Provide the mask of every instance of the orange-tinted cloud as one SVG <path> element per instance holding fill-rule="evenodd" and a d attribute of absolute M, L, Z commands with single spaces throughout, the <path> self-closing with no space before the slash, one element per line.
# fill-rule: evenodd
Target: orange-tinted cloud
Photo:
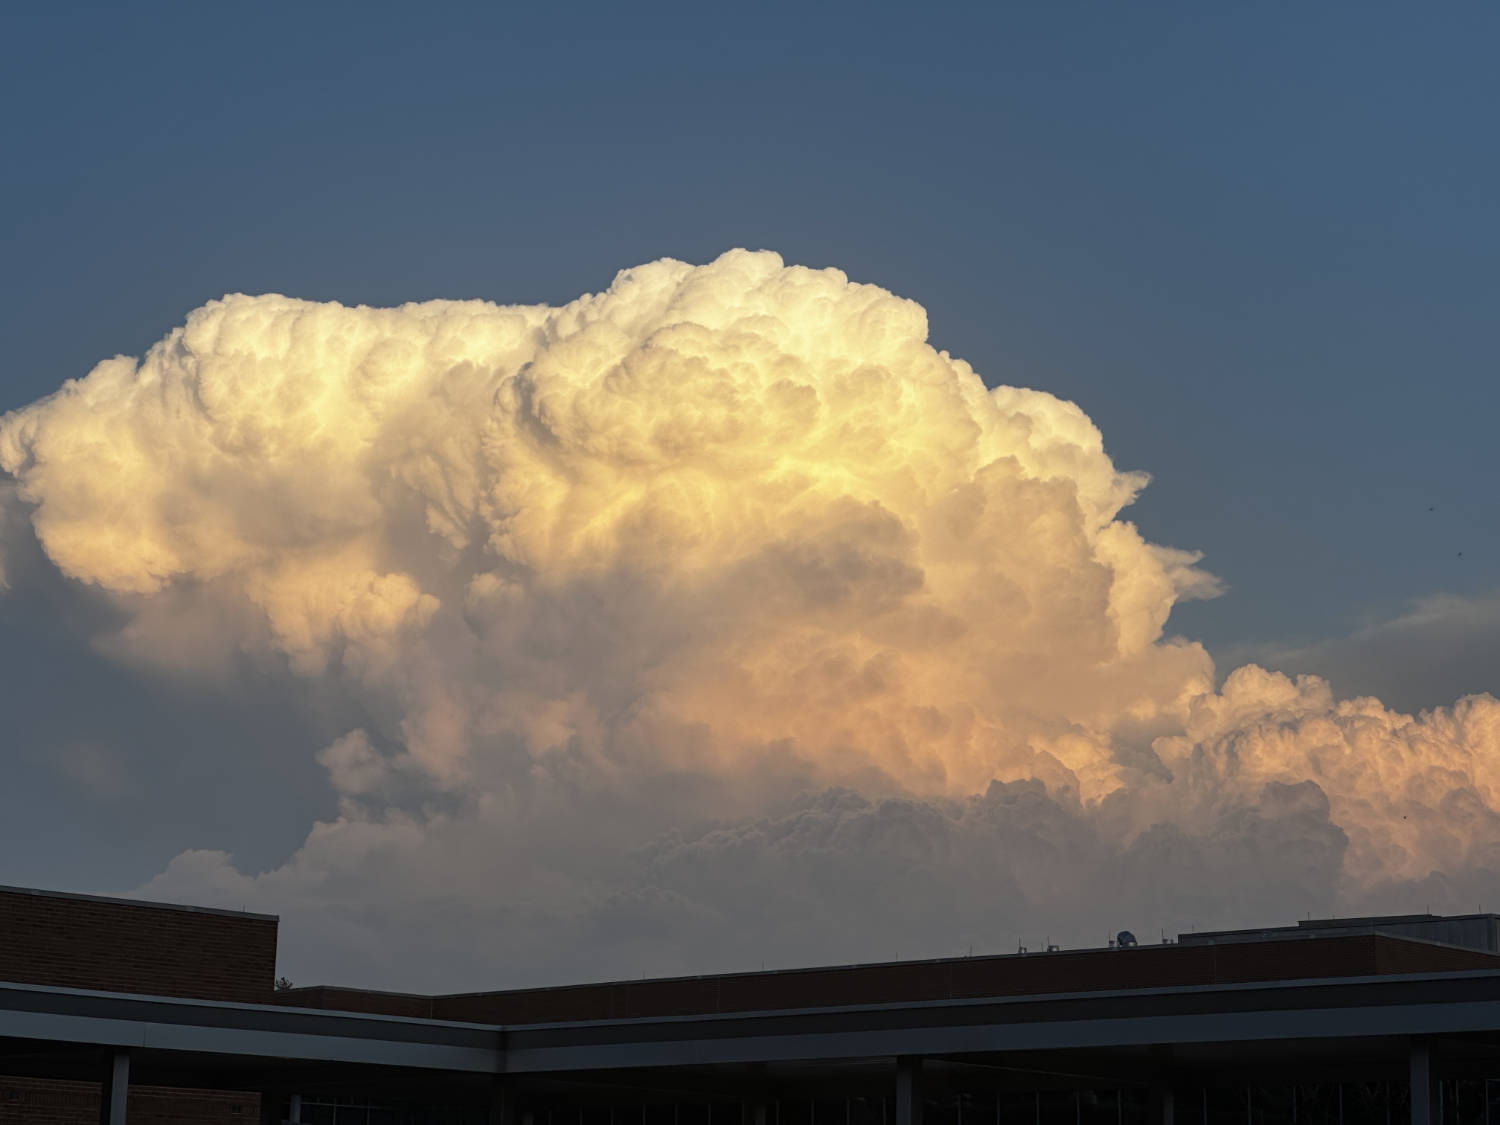
<path fill-rule="evenodd" d="M 857 875 L 890 849 L 943 899 L 990 879 L 1000 900 L 1069 909 L 1047 886 L 1153 894 L 1152 869 L 1176 882 L 1161 911 L 1255 879 L 1258 854 L 1308 903 L 1489 862 L 1497 800 L 1488 765 L 1500 751 L 1500 703 L 1480 696 L 1418 721 L 1248 668 L 1215 693 L 1213 663 L 1201 646 L 1163 633 L 1174 603 L 1219 592 L 1193 554 L 1148 543 L 1122 515 L 1147 478 L 1116 469 L 1084 412 L 1042 391 L 985 385 L 967 364 L 929 346 L 924 310 L 875 287 L 737 250 L 702 268 L 664 260 L 621 273 L 607 291 L 555 309 L 438 301 L 382 310 L 240 295 L 198 309 L 140 362 L 118 358 L 0 423 L 0 464 L 16 482 L 13 503 L 57 569 L 111 594 L 128 619 L 108 650 L 169 672 L 203 675 L 206 634 L 365 699 L 367 724 L 320 751 L 342 808 L 283 869 L 250 880 L 221 858 L 185 855 L 157 890 L 268 896 L 285 909 L 336 910 L 341 896 L 481 904 L 487 894 L 531 904 L 535 952 L 591 929 L 647 927 L 651 909 L 685 911 L 684 933 L 746 923 L 715 896 L 742 876 L 769 927 L 778 892 L 797 899 L 796 856 L 826 855 L 825 883 L 867 888 L 845 904 L 880 893 Z M 1053 835 L 1043 885 L 1017 863 L 1018 825 Z M 839 926 L 831 923 L 802 953 L 838 956 Z M 971 912 L 973 928 L 1004 927 L 999 906 Z M 827 789 L 850 796 L 811 805 L 794 794 Z"/>

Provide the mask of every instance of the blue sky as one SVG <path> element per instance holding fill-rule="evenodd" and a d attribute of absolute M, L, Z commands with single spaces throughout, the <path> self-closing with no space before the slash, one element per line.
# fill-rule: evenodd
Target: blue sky
<path fill-rule="evenodd" d="M 138 354 L 204 301 L 236 290 L 384 305 L 441 296 L 552 303 L 605 287 L 618 269 L 667 255 L 701 263 L 734 246 L 775 249 L 790 262 L 839 268 L 925 305 L 934 344 L 968 360 L 990 382 L 1034 386 L 1077 401 L 1099 426 L 1115 462 L 1155 478 L 1132 514 L 1151 540 L 1200 551 L 1229 594 L 1179 609 L 1172 626 L 1220 653 L 1307 650 L 1401 615 L 1415 600 L 1444 594 L 1483 601 L 1500 585 L 1496 357 L 1500 350 L 1500 150 L 1493 142 L 1500 9 L 1489 3 L 1087 4 L 1056 1 L 984 5 L 46 4 L 9 9 L 0 38 L 1 239 L 0 410 L 21 407 L 114 353 Z M 315 700 L 296 716 L 236 712 L 242 704 L 152 696 L 55 616 L 86 611 L 45 590 L 0 604 L 0 654 L 15 745 L 128 728 L 132 739 L 188 747 L 199 707 L 247 757 L 221 784 L 260 800 L 260 819 L 183 811 L 139 829 L 140 839 L 99 863 L 98 881 L 139 879 L 208 827 L 270 863 L 331 799 L 252 768 L 298 729 L 332 737 L 344 723 Z M 6 813 L 38 839 L 76 840 L 14 878 L 77 880 L 76 856 L 115 837 L 140 809 L 89 807 L 49 765 L 15 764 Z M 1434 699 L 1495 687 L 1495 638 L 1487 637 Z M 72 702 L 85 682 L 92 702 L 84 715 Z M 159 768 L 192 769 L 187 749 Z"/>
<path fill-rule="evenodd" d="M 733 245 L 778 249 L 789 261 L 839 267 L 925 304 L 936 344 L 968 359 L 989 380 L 1034 385 L 1074 399 L 1098 422 L 1117 461 L 1156 478 L 1135 516 L 1159 540 L 1203 550 L 1233 595 L 1180 611 L 1179 627 L 1213 644 L 1319 638 L 1435 591 L 1479 592 L 1494 586 L 1500 533 L 1493 506 L 1499 153 L 1484 137 L 1500 88 L 1489 55 L 1500 21 L 1491 5 L 1104 5 L 1049 3 L 915 9 L 877 5 L 756 8 L 478 5 L 36 6 L 8 17 L 4 288 L 0 312 L 9 349 L 0 405 L 18 407 L 114 353 L 137 354 L 203 300 L 236 290 L 387 304 L 439 295 L 550 302 L 605 285 L 617 268 L 669 254 L 700 262 Z"/>

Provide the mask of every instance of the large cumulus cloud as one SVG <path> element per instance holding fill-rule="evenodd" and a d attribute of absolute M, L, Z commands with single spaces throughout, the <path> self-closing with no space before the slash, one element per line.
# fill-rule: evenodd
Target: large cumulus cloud
<path fill-rule="evenodd" d="M 1163 633 L 1174 603 L 1218 591 L 1193 554 L 1148 543 L 1121 515 L 1147 481 L 1114 467 L 1084 412 L 1039 390 L 986 386 L 966 364 L 930 347 L 922 308 L 835 272 L 788 268 L 775 255 L 733 252 L 702 268 L 665 260 L 621 273 L 607 291 L 556 309 L 439 301 L 382 310 L 233 295 L 196 311 L 139 362 L 119 357 L 0 423 L 0 464 L 11 477 L 8 509 L 60 572 L 109 596 L 124 622 L 99 643 L 121 661 L 258 691 L 252 667 L 277 665 L 353 700 L 361 723 L 315 754 L 340 802 L 284 866 L 255 874 L 217 853 L 186 850 L 150 890 L 283 910 L 310 971 L 361 966 L 372 983 L 414 983 L 414 960 L 434 988 L 478 971 L 513 979 L 927 952 L 1096 936 L 1118 918 L 1143 926 L 1252 920 L 1487 879 L 1495 854 L 1500 705 L 1484 696 L 1413 719 L 1366 700 L 1336 702 L 1322 682 L 1241 669 L 1218 690 L 1204 649 Z"/>

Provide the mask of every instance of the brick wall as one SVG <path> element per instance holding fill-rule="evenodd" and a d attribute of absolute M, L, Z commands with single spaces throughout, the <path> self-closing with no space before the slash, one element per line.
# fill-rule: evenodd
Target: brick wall
<path fill-rule="evenodd" d="M 276 993 L 272 1002 L 288 1006 L 421 1019 L 458 1018 L 438 1015 L 434 1007 L 440 998 L 425 995 L 394 993 L 333 986 L 307 986 Z"/>
<path fill-rule="evenodd" d="M 0 981 L 28 984 L 234 1002 L 267 1003 L 272 997 L 276 958 L 277 919 L 267 916 L 0 887 Z M 259 1100 L 255 1093 L 130 1086 L 127 1112 L 131 1125 L 250 1125 L 258 1120 Z M 0 1125 L 98 1125 L 99 1087 L 96 1083 L 0 1076 Z"/>
<path fill-rule="evenodd" d="M 1219 944 L 1150 946 L 1126 950 L 1067 951 L 1026 956 L 978 957 L 889 964 L 580 985 L 429 997 L 338 988 L 308 987 L 277 994 L 275 1002 L 297 1006 L 482 1023 L 530 1023 L 683 1015 L 809 1007 L 1146 988 L 1500 968 L 1500 955 L 1370 934 Z"/>
<path fill-rule="evenodd" d="M 272 997 L 276 958 L 277 918 L 268 916 L 7 888 L 0 888 L 0 981 L 7 982 L 235 1002 L 268 1003 Z"/>
<path fill-rule="evenodd" d="M 252 1125 L 258 1120 L 259 1102 L 256 1093 L 194 1090 L 133 1085 L 128 1094 L 127 1117 L 132 1125 Z M 98 1125 L 99 1085 L 86 1082 L 0 1077 L 0 1125 Z"/>

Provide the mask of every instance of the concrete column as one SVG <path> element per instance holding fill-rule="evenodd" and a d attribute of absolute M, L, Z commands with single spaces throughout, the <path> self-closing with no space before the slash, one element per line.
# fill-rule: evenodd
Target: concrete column
<path fill-rule="evenodd" d="M 1411 1125 L 1436 1125 L 1437 1116 L 1434 1112 L 1436 1099 L 1436 1085 L 1433 1079 L 1430 1050 L 1426 1044 L 1418 1041 L 1411 1044 L 1409 1056 L 1410 1112 Z"/>
<path fill-rule="evenodd" d="M 923 1125 L 922 1060 L 916 1056 L 902 1056 L 897 1058 L 896 1125 Z"/>
<path fill-rule="evenodd" d="M 516 1091 L 510 1082 L 500 1079 L 495 1079 L 490 1088 L 488 1108 L 488 1125 L 517 1125 L 519 1117 L 517 1103 Z"/>
<path fill-rule="evenodd" d="M 114 1052 L 106 1064 L 101 1083 L 99 1110 L 100 1125 L 126 1125 L 127 1103 L 130 1069 L 130 1057 L 127 1051 L 119 1050 Z"/>
<path fill-rule="evenodd" d="M 1150 1098 L 1149 1119 L 1152 1125 L 1174 1125 L 1175 1103 L 1173 1087 L 1166 1084 L 1158 1084 L 1151 1087 Z"/>
<path fill-rule="evenodd" d="M 302 1099 L 300 1094 L 290 1094 L 286 1121 L 299 1125 L 302 1120 Z"/>
<path fill-rule="evenodd" d="M 741 1125 L 768 1125 L 771 1118 L 770 1107 L 772 1099 L 766 1064 L 756 1063 L 749 1066 L 745 1077 L 744 1090 L 741 1100 Z"/>

